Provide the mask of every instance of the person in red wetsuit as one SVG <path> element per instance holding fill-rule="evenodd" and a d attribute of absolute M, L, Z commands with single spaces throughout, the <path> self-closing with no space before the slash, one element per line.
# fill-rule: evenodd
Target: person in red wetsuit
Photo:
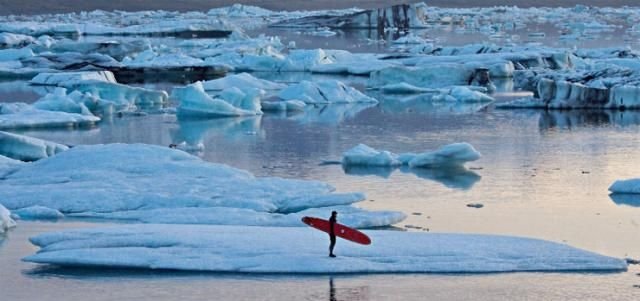
<path fill-rule="evenodd" d="M 332 211 L 331 216 L 329 220 L 330 227 L 329 228 L 330 243 L 329 250 L 330 251 L 329 256 L 332 257 L 337 257 L 333 253 L 334 248 L 336 243 L 336 238 L 334 229 L 337 221 L 337 213 L 336 211 Z"/>

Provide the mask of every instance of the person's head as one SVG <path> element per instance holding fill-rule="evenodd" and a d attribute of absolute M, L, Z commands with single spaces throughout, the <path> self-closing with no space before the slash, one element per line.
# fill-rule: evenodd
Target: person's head
<path fill-rule="evenodd" d="M 333 217 L 337 217 L 337 212 L 336 211 L 332 211 L 331 216 Z"/>

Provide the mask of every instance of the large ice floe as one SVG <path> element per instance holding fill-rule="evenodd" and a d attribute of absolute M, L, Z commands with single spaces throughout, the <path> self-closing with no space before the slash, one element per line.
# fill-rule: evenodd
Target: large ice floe
<path fill-rule="evenodd" d="M 11 212 L 5 208 L 1 203 L 0 205 L 0 234 L 6 233 L 5 232 L 9 229 L 15 227 L 16 225 L 15 221 L 11 218 Z"/>
<path fill-rule="evenodd" d="M 0 155 L 2 155 L 14 159 L 24 161 L 34 161 L 52 156 L 60 152 L 68 150 L 68 146 L 61 144 L 21 135 L 0 131 Z"/>
<path fill-rule="evenodd" d="M 304 212 L 320 212 L 326 216 L 331 209 L 345 212 L 345 218 L 357 226 L 372 227 L 394 224 L 404 219 L 406 215 L 396 212 L 370 212 L 345 206 L 364 200 L 362 193 L 333 193 L 334 188 L 326 183 L 276 178 L 257 178 L 247 172 L 219 164 L 207 163 L 196 157 L 181 151 L 159 146 L 113 144 L 111 145 L 77 146 L 55 156 L 22 166 L 0 180 L 0 198 L 5 206 L 13 210 L 39 206 L 57 210 L 67 215 L 135 220 L 146 222 L 184 223 L 238 224 L 292 226 L 300 225 L 297 221 Z"/>
<path fill-rule="evenodd" d="M 26 257 L 24 261 L 65 266 L 94 266 L 118 268 L 166 269 L 200 271 L 254 273 L 480 273 L 535 271 L 553 272 L 562 271 L 626 271 L 627 265 L 624 260 L 604 256 L 557 243 L 534 239 L 488 235 L 423 233 L 390 231 L 367 231 L 373 244 L 364 246 L 341 241 L 336 248 L 337 258 L 326 257 L 327 235 L 309 228 L 210 226 L 178 225 L 133 225 L 108 228 L 78 230 L 44 234 L 31 238 L 31 242 L 41 248 L 36 254 Z"/>

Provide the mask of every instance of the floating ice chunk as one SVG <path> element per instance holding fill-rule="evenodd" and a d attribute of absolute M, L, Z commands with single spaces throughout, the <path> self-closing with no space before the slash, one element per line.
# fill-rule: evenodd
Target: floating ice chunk
<path fill-rule="evenodd" d="M 11 218 L 11 212 L 5 208 L 1 203 L 0 206 L 0 234 L 4 233 L 11 228 L 15 227 L 16 225 L 15 221 Z"/>
<path fill-rule="evenodd" d="M 428 168 L 461 166 L 468 162 L 477 160 L 481 157 L 480 153 L 473 148 L 474 147 L 467 143 L 453 143 L 442 147 L 435 151 L 419 154 L 412 158 L 407 162 L 407 158 L 403 158 L 403 163 L 407 164 L 411 167 L 424 167 Z"/>
<path fill-rule="evenodd" d="M 68 150 L 68 146 L 31 137 L 11 133 L 0 131 L 0 155 L 18 160 L 25 161 L 34 161 L 52 156 L 60 152 Z"/>
<path fill-rule="evenodd" d="M 377 103 L 377 100 L 366 95 L 351 87 L 347 86 L 343 83 L 336 80 L 308 81 L 304 80 L 297 84 L 292 85 L 279 92 L 278 97 L 285 100 L 300 100 L 309 104 L 326 103 Z"/>
<path fill-rule="evenodd" d="M 433 65 L 423 68 L 407 67 L 401 67 L 397 66 L 385 68 L 371 73 L 368 85 L 375 88 L 398 83 L 405 83 L 422 88 L 440 88 L 444 86 L 467 85 L 473 77 L 474 73 L 474 69 L 465 66 L 461 64 L 455 64 L 448 63 Z"/>
<path fill-rule="evenodd" d="M 284 101 L 265 101 L 261 102 L 262 111 L 268 112 L 266 111 L 276 112 L 297 112 L 304 111 L 306 105 L 303 101 L 295 100 L 288 100 Z"/>
<path fill-rule="evenodd" d="M 15 210 L 14 209 L 12 213 L 16 215 L 23 220 L 55 220 L 63 218 L 64 216 L 60 211 L 53 209 L 41 206 L 32 206 L 28 207 Z"/>
<path fill-rule="evenodd" d="M 378 166 L 397 166 L 402 163 L 397 159 L 397 155 L 387 151 L 379 151 L 372 148 L 364 144 L 360 144 L 355 147 L 347 151 L 343 155 L 342 164 L 346 166 L 353 165 Z"/>
<path fill-rule="evenodd" d="M 202 82 L 204 89 L 208 91 L 215 90 L 223 90 L 227 88 L 234 87 L 242 89 L 252 88 L 256 89 L 269 90 L 278 90 L 282 89 L 286 87 L 286 85 L 260 79 L 257 78 L 248 73 L 241 73 L 239 74 L 235 74 L 229 75 L 219 79 L 206 81 Z"/>
<path fill-rule="evenodd" d="M 52 264 L 63 266 L 94 266 L 118 268 L 172 269 L 202 271 L 254 273 L 468 273 L 514 272 L 525 271 L 549 272 L 568 271 L 626 271 L 627 265 L 624 260 L 600 255 L 563 244 L 534 239 L 492 235 L 422 233 L 394 231 L 366 231 L 373 241 L 372 245 L 364 246 L 342 241 L 337 245 L 337 259 L 326 257 L 327 235 L 309 227 L 299 228 L 180 225 L 152 225 L 148 224 L 96 229 L 89 229 L 41 234 L 29 240 L 41 249 L 35 254 L 23 259 L 28 262 Z"/>
<path fill-rule="evenodd" d="M 609 192 L 610 191 L 615 194 L 640 194 L 640 178 L 634 178 L 636 179 L 619 180 L 615 181 L 609 188 Z"/>
<path fill-rule="evenodd" d="M 30 105 L 22 103 L 6 103 L 0 105 L 0 129 L 6 129 L 44 127 L 66 127 L 89 126 L 93 125 L 101 119 L 95 116 L 53 111 L 48 111 L 36 109 Z"/>
<path fill-rule="evenodd" d="M 30 83 L 38 85 L 48 85 L 64 87 L 68 87 L 88 81 L 97 81 L 113 83 L 117 83 L 117 82 L 113 73 L 109 71 L 84 71 L 82 72 L 74 72 L 52 73 L 41 73 L 30 80 Z"/>
<path fill-rule="evenodd" d="M 333 194 L 334 188 L 326 183 L 276 178 L 257 178 L 249 173 L 223 165 L 209 163 L 182 151 L 160 146 L 113 144 L 111 145 L 77 146 L 55 156 L 23 166 L 0 181 L 0 198 L 7 207 L 14 209 L 39 205 L 58 210 L 64 213 L 105 213 L 122 211 L 170 208 L 195 208 L 226 207 L 250 209 L 254 211 L 288 213 L 315 207 L 327 207 L 363 201 L 364 197 L 361 193 L 349 193 Z"/>
<path fill-rule="evenodd" d="M 33 57 L 34 55 L 33 51 L 29 48 L 27 47 L 23 47 L 25 48 L 15 49 L 0 49 L 0 62 L 9 61 L 14 61 L 29 57 Z"/>
<path fill-rule="evenodd" d="M 476 160 L 480 158 L 480 154 L 469 143 L 455 143 L 446 145 L 435 151 L 418 154 L 412 153 L 404 153 L 399 155 L 386 151 L 379 151 L 362 144 L 357 146 L 343 154 L 342 164 L 345 166 L 356 165 L 367 166 L 390 167 L 402 165 L 408 165 L 409 167 L 436 168 L 447 167 L 445 168 L 461 167 L 467 162 Z"/>
<path fill-rule="evenodd" d="M 428 41 L 412 33 L 410 33 L 393 41 L 394 44 L 424 44 L 428 42 Z"/>
<path fill-rule="evenodd" d="M 257 90 L 250 91 L 246 94 L 238 89 L 233 87 L 224 91 L 221 97 L 234 98 L 232 99 L 226 99 L 218 97 L 212 97 L 205 92 L 202 82 L 195 83 L 184 87 L 174 88 L 171 97 L 179 101 L 178 114 L 185 116 L 208 116 L 213 117 L 262 115 L 259 95 Z"/>

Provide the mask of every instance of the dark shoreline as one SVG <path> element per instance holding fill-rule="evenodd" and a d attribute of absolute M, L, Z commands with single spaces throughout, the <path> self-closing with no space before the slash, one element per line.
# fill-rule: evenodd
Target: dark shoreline
<path fill-rule="evenodd" d="M 412 0 L 327 0 L 319 1 L 297 0 L 176 0 L 94 0 L 90 1 L 84 0 L 58 0 L 54 1 L 36 0 L 0 0 L 0 15 L 20 14 L 25 15 L 87 11 L 99 9 L 110 11 L 115 10 L 135 11 L 146 10 L 193 11 L 206 11 L 212 8 L 228 6 L 236 3 L 240 3 L 257 6 L 273 10 L 308 10 L 331 9 L 341 9 L 354 7 L 367 8 L 383 7 L 395 4 L 421 2 Z M 482 1 L 460 0 L 426 0 L 427 5 L 444 7 L 509 6 L 529 7 L 533 6 L 560 7 L 568 7 L 580 4 L 595 6 L 619 7 L 624 6 L 640 6 L 640 2 L 636 0 L 486 0 Z"/>

